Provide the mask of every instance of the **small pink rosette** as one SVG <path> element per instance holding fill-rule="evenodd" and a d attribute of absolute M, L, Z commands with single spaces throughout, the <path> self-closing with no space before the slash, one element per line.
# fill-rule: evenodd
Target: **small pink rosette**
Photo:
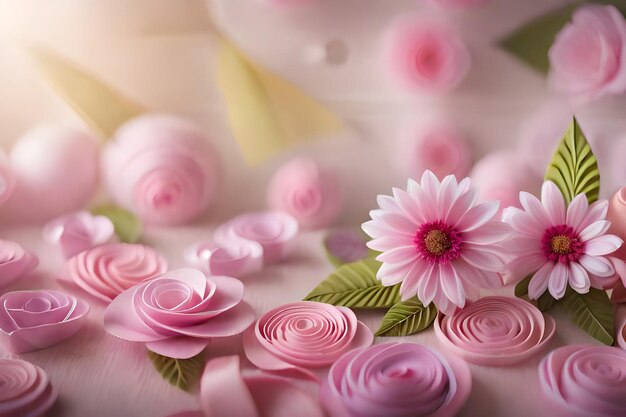
<path fill-rule="evenodd" d="M 81 211 L 62 216 L 47 223 L 43 230 L 44 238 L 49 242 L 59 246 L 64 257 L 68 259 L 77 254 L 92 247 L 108 242 L 114 234 L 114 226 L 110 219 L 104 216 L 94 216 L 90 213 L 86 211 Z"/>
<path fill-rule="evenodd" d="M 14 353 L 22 353 L 34 351 L 46 348 L 62 342 L 77 333 L 83 325 L 89 310 L 87 303 L 63 292 L 54 290 L 35 290 L 33 291 L 20 291 L 10 292 L 0 296 L 0 341 L 8 350 Z"/>
<path fill-rule="evenodd" d="M 263 264 L 263 248 L 258 242 L 242 239 L 233 239 L 219 244 L 212 242 L 199 242 L 187 248 L 184 252 L 184 258 L 190 266 L 197 268 L 209 275 L 223 275 L 235 277 L 240 277 L 253 272 L 261 271 Z"/>
<path fill-rule="evenodd" d="M 33 270 L 38 264 L 38 258 L 33 254 L 27 251 L 20 244 L 10 241 L 4 240 L 0 240 L 0 288 L 7 286 L 22 276 Z"/>
<path fill-rule="evenodd" d="M 26 361 L 14 359 L 0 359 L 0 417 L 39 417 L 45 415 L 57 399 L 58 393 L 51 385 L 48 376 L 41 368 Z"/>
<path fill-rule="evenodd" d="M 189 358 L 198 354 L 207 346 L 211 338 L 231 336 L 241 333 L 254 322 L 254 313 L 251 307 L 243 301 L 244 286 L 239 280 L 224 276 L 206 276 L 200 269 L 182 268 L 159 275 L 124 292 L 114 299 L 104 312 L 104 327 L 107 332 L 122 339 L 135 342 L 144 342 L 149 350 L 164 356 L 181 359 Z"/>

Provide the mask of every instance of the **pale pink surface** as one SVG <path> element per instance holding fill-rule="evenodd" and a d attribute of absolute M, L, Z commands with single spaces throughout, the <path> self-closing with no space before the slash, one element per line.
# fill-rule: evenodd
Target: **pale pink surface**
<path fill-rule="evenodd" d="M 248 213 L 240 215 L 217 227 L 214 233 L 214 240 L 219 244 L 223 243 L 228 244 L 233 240 L 244 239 L 258 242 L 263 248 L 263 256 L 266 263 L 276 262 L 285 259 L 289 254 L 293 246 L 293 242 L 297 235 L 299 230 L 298 224 L 295 218 L 286 213 L 278 211 L 267 211 L 261 212 Z"/>
<path fill-rule="evenodd" d="M 461 37 L 450 27 L 440 22 L 427 20 L 418 16 L 404 16 L 395 20 L 387 32 L 385 40 L 385 62 L 391 74 L 399 84 L 408 89 L 433 93 L 444 93 L 455 89 L 463 80 L 469 71 L 471 64 L 470 54 Z"/>
<path fill-rule="evenodd" d="M 76 334 L 84 323 L 90 307 L 87 303 L 73 296 L 57 290 L 11 291 L 0 296 L 0 343 L 13 353 L 23 353 L 47 348 L 63 341 Z"/>
<path fill-rule="evenodd" d="M 428 0 L 432 3 L 445 9 L 455 10 L 460 9 L 468 9 L 478 7 L 484 5 L 491 0 Z"/>
<path fill-rule="evenodd" d="M 0 148 L 0 204 L 4 203 L 11 195 L 14 189 L 15 185 L 15 179 L 11 168 L 8 160 L 4 152 Z"/>
<path fill-rule="evenodd" d="M 167 269 L 167 261 L 152 248 L 141 244 L 111 243 L 98 246 L 82 252 L 67 261 L 67 276 L 72 282 L 91 295 L 107 303 L 111 302 L 117 296 L 124 291 L 157 275 L 164 273 Z"/>
<path fill-rule="evenodd" d="M 320 399 L 327 412 L 334 417 L 377 417 L 381 416 L 396 417 L 454 417 L 466 402 L 471 390 L 472 382 L 469 368 L 465 362 L 453 357 L 447 358 L 429 347 L 412 343 L 386 343 L 347 353 L 334 364 L 320 391 Z"/>
<path fill-rule="evenodd" d="M 106 309 L 104 315 L 104 326 L 107 332 L 122 339 L 137 342 L 145 342 L 148 349 L 164 356 L 184 359 L 197 355 L 207 346 L 211 338 L 232 336 L 243 332 L 254 321 L 254 313 L 250 305 L 242 301 L 244 289 L 243 284 L 236 279 L 224 276 L 206 276 L 200 270 L 189 268 L 182 268 L 159 275 L 120 294 Z"/>
<path fill-rule="evenodd" d="M 48 377 L 44 370 L 37 366 L 22 360 L 14 359 L 0 359 L 0 417 L 40 417 L 46 413 L 57 399 L 58 393 L 51 385 Z"/>
<path fill-rule="evenodd" d="M 206 134 L 201 128 L 188 121 L 173 116 L 157 115 L 145 115 L 129 121 L 117 131 L 113 140 L 106 144 L 102 158 L 103 177 L 109 193 L 115 202 L 136 213 L 147 223 L 166 225 L 181 224 L 192 220 L 203 214 L 213 200 L 217 183 L 217 161 Z"/>
<path fill-rule="evenodd" d="M 255 326 L 244 332 L 244 350 L 249 360 L 259 368 L 269 371 L 297 371 L 315 379 L 314 369 L 328 367 L 343 354 L 353 349 L 366 347 L 372 344 L 374 337 L 369 328 L 357 320 L 356 316 L 350 309 L 317 302 L 302 301 L 282 305 L 263 314 L 258 320 Z"/>
<path fill-rule="evenodd" d="M 0 288 L 5 287 L 21 277 L 32 271 L 38 264 L 38 260 L 37 256 L 26 250 L 18 243 L 5 240 L 0 240 Z"/>
<path fill-rule="evenodd" d="M 465 178 L 459 184 L 454 176 L 447 176 L 440 182 L 431 171 L 425 171 L 420 184 L 410 179 L 406 190 L 393 188 L 393 196 L 378 195 L 379 208 L 370 212 L 371 220 L 362 225 L 364 231 L 373 238 L 368 244 L 371 249 L 382 252 L 376 259 L 383 263 L 376 276 L 387 287 L 401 282 L 400 293 L 405 300 L 417 295 L 425 306 L 433 302 L 443 314 L 451 314 L 458 308 L 464 308 L 467 299 L 477 299 L 479 288 L 498 288 L 503 285 L 499 273 L 504 271 L 505 248 L 501 247 L 509 233 L 509 226 L 495 219 L 499 205 L 497 201 L 477 203 L 478 191 L 469 178 Z"/>
<path fill-rule="evenodd" d="M 553 351 L 542 360 L 539 367 L 539 379 L 543 394 L 543 399 L 545 403 L 546 415 L 557 417 L 618 417 L 626 415 L 626 351 L 615 347 L 583 345 L 563 346 Z"/>
<path fill-rule="evenodd" d="M 608 208 L 608 201 L 601 200 L 589 205 L 584 194 L 577 195 L 570 204 L 566 206 L 563 196 L 555 184 L 550 181 L 545 181 L 542 187 L 541 200 L 526 192 L 520 192 L 520 201 L 523 209 L 511 207 L 504 211 L 504 220 L 510 224 L 515 233 L 509 243 L 515 258 L 507 267 L 507 281 L 516 282 L 534 272 L 528 288 L 529 298 L 536 299 L 547 290 L 555 299 L 563 298 L 568 285 L 578 293 L 587 293 L 590 287 L 599 288 L 608 288 L 614 285 L 617 278 L 616 273 L 623 271 L 623 262 L 616 258 L 607 257 L 620 247 L 623 241 L 619 237 L 607 233 L 611 223 L 605 220 Z"/>
<path fill-rule="evenodd" d="M 450 316 L 439 315 L 435 322 L 435 332 L 441 343 L 452 353 L 476 364 L 492 366 L 508 366 L 520 363 L 544 349 L 555 334 L 556 326 L 553 317 L 543 315 L 539 309 L 524 300 L 511 297 L 491 296 L 482 298 Z"/>
<path fill-rule="evenodd" d="M 329 226 L 335 221 L 343 206 L 343 195 L 334 172 L 320 165 L 313 159 L 301 157 L 291 160 L 277 170 L 269 185 L 267 193 L 267 200 L 270 208 L 287 212 L 297 220 L 302 228 L 309 229 L 316 229 Z"/>
<path fill-rule="evenodd" d="M 114 226 L 110 219 L 104 216 L 95 216 L 87 211 L 82 211 L 64 215 L 49 222 L 44 226 L 43 233 L 44 239 L 51 243 L 58 245 L 64 257 L 68 259 L 77 254 L 94 246 L 105 243 L 113 237 L 114 233 Z"/>
<path fill-rule="evenodd" d="M 224 275 L 238 278 L 239 277 L 251 273 L 260 271 L 263 266 L 263 248 L 258 242 L 242 239 L 232 239 L 219 244 L 212 242 L 200 242 L 192 245 L 184 250 L 184 258 L 190 266 L 197 268 L 209 275 Z"/>
<path fill-rule="evenodd" d="M 552 83 L 557 90 L 587 99 L 597 98 L 606 95 L 623 93 L 626 89 L 626 67 L 623 62 L 626 57 L 626 22 L 622 14 L 613 5 L 585 5 L 575 11 L 570 22 L 557 34 L 555 41 L 549 52 L 551 67 L 550 79 Z"/>
<path fill-rule="evenodd" d="M 409 173 L 414 178 L 419 178 L 426 169 L 431 170 L 438 178 L 442 178 L 447 175 L 454 175 L 458 178 L 465 177 L 468 173 L 472 163 L 472 158 L 471 151 L 466 138 L 462 133 L 452 126 L 441 124 L 432 126 L 425 131 L 418 134 L 414 143 L 414 148 L 411 157 Z"/>

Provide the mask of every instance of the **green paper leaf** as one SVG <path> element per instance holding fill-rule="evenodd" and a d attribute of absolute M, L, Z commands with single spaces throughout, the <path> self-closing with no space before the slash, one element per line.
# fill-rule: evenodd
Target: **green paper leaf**
<path fill-rule="evenodd" d="M 141 236 L 142 225 L 140 219 L 134 214 L 118 206 L 110 204 L 106 204 L 94 208 L 90 211 L 95 215 L 101 215 L 109 218 L 112 222 L 114 226 L 116 234 L 122 242 L 131 243 L 138 242 Z"/>
<path fill-rule="evenodd" d="M 549 310 L 553 306 L 557 303 L 557 300 L 552 297 L 548 291 L 544 292 L 537 300 L 531 300 L 527 297 L 528 293 L 528 288 L 532 275 L 530 275 L 518 283 L 515 287 L 515 295 L 519 298 L 525 298 L 539 309 L 540 311 L 545 312 Z"/>
<path fill-rule="evenodd" d="M 373 259 L 367 259 L 344 265 L 339 268 L 303 299 L 307 301 L 315 301 L 340 306 L 359 308 L 389 308 L 400 301 L 399 284 L 387 287 L 383 286 L 381 282 L 377 280 L 376 275 L 381 263 Z"/>
<path fill-rule="evenodd" d="M 433 303 L 426 307 L 416 298 L 398 303 L 391 307 L 385 315 L 380 326 L 375 335 L 378 336 L 385 336 L 394 337 L 411 335 L 422 331 L 428 328 L 436 318 L 437 310 Z"/>
<path fill-rule="evenodd" d="M 188 359 L 177 359 L 164 356 L 148 350 L 148 356 L 153 365 L 163 378 L 173 385 L 185 391 L 190 391 L 198 382 L 202 373 L 205 364 L 204 357 L 204 353 L 201 353 Z"/>
<path fill-rule="evenodd" d="M 545 179 L 553 181 L 561 191 L 567 203 L 571 202 L 574 197 L 581 193 L 585 193 L 590 204 L 596 201 L 599 195 L 600 181 L 600 176 L 597 161 L 575 117 L 574 118 L 557 149 L 546 172 Z"/>
<path fill-rule="evenodd" d="M 612 345 L 615 339 L 613 310 L 607 293 L 603 290 L 591 288 L 589 292 L 585 294 L 579 294 L 569 287 L 562 301 L 562 302 L 569 316 L 575 324 L 594 338 L 607 345 Z"/>

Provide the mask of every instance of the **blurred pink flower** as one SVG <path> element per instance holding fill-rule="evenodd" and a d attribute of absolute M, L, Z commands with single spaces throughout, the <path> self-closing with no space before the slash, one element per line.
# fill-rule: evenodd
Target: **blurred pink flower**
<path fill-rule="evenodd" d="M 103 153 L 102 166 L 106 185 L 109 193 L 115 202 L 136 213 L 147 223 L 167 225 L 180 224 L 190 221 L 202 214 L 213 200 L 216 184 L 216 160 L 205 133 L 197 126 L 185 120 L 171 116 L 147 115 L 132 120 L 121 127 L 116 134 L 113 141 L 108 142 Z"/>
<path fill-rule="evenodd" d="M 307 4 L 316 2 L 316 0 L 256 0 L 258 1 L 265 4 L 271 5 L 277 7 L 290 7 Z"/>
<path fill-rule="evenodd" d="M 447 176 L 440 183 L 432 172 L 426 171 L 419 183 L 409 179 L 407 191 L 393 188 L 393 197 L 380 195 L 378 199 L 379 209 L 370 212 L 372 219 L 362 225 L 364 231 L 374 239 L 367 243 L 371 249 L 383 252 L 376 259 L 384 263 L 376 274 L 383 284 L 389 286 L 402 282 L 400 291 L 404 300 L 416 295 L 425 306 L 433 302 L 443 314 L 451 314 L 457 308 L 463 308 L 467 298 L 476 298 L 480 287 L 497 288 L 503 284 L 499 272 L 503 272 L 505 264 L 504 249 L 501 244 L 508 236 L 509 226 L 494 219 L 499 207 L 499 202 L 493 201 L 475 204 L 479 193 L 468 177 L 457 183 L 455 176 Z"/>
<path fill-rule="evenodd" d="M 626 89 L 626 68 L 623 63 L 626 58 L 626 22 L 622 14 L 614 6 L 588 5 L 580 8 L 574 12 L 571 22 L 564 27 L 557 35 L 554 43 L 549 52 L 549 56 L 551 64 L 551 81 L 555 88 L 571 95 L 589 99 L 596 98 L 606 95 L 623 93 Z"/>
<path fill-rule="evenodd" d="M 296 158 L 284 165 L 276 172 L 269 185 L 267 198 L 270 208 L 287 212 L 298 220 L 301 227 L 311 229 L 322 228 L 331 225 L 341 211 L 343 200 L 339 185 L 334 173 L 319 166 L 314 160 L 306 158 Z"/>
<path fill-rule="evenodd" d="M 47 375 L 43 369 L 26 361 L 17 359 L 0 359 L 0 377 L 2 381 L 0 388 L 0 412 L 3 417 L 40 417 L 45 416 L 58 397 L 58 390 L 53 388 Z"/>
<path fill-rule="evenodd" d="M 110 219 L 104 216 L 94 216 L 90 213 L 86 211 L 81 211 L 62 216 L 47 223 L 43 230 L 44 238 L 51 243 L 57 244 L 60 248 L 63 256 L 67 259 L 77 254 L 94 246 L 108 242 L 114 234 L 114 226 Z"/>
<path fill-rule="evenodd" d="M 15 186 L 15 179 L 10 165 L 8 159 L 5 154 L 1 149 L 0 151 L 0 204 L 6 201 L 11 195 Z"/>
<path fill-rule="evenodd" d="M 449 27 L 437 22 L 414 17 L 402 17 L 394 22 L 387 32 L 386 41 L 386 58 L 389 69 L 402 85 L 409 89 L 435 93 L 442 93 L 450 91 L 457 87 L 466 76 L 471 66 L 471 59 L 469 51 L 458 34 Z"/>
<path fill-rule="evenodd" d="M 225 275 L 235 277 L 239 277 L 254 272 L 261 271 L 263 264 L 263 247 L 257 242 L 244 239 L 230 239 L 231 240 L 219 244 L 212 242 L 199 242 L 188 247 L 184 252 L 184 258 L 191 266 L 199 269 L 209 275 Z"/>
<path fill-rule="evenodd" d="M 605 199 L 589 205 L 585 194 L 578 194 L 567 207 L 562 194 L 553 182 L 545 181 L 542 188 L 541 200 L 526 192 L 521 192 L 519 197 L 523 210 L 513 207 L 506 209 L 503 216 L 505 221 L 511 225 L 514 234 L 509 243 L 515 258 L 507 267 L 507 277 L 513 282 L 519 281 L 528 275 L 534 273 L 528 288 L 529 298 L 536 299 L 548 289 L 553 298 L 559 299 L 564 296 L 568 283 L 577 293 L 587 293 L 590 287 L 603 288 L 614 284 L 615 269 L 612 260 L 606 256 L 616 251 L 622 245 L 622 238 L 606 233 L 611 223 L 605 220 L 609 203 Z"/>
<path fill-rule="evenodd" d="M 104 312 L 104 327 L 107 332 L 122 339 L 138 342 L 145 342 L 148 349 L 163 356 L 184 359 L 197 355 L 207 346 L 211 338 L 231 336 L 241 333 L 254 322 L 254 313 L 251 307 L 243 301 L 244 286 L 239 280 L 224 276 L 207 276 L 198 269 L 184 268 L 164 273 L 129 289 L 114 299 Z"/>
<path fill-rule="evenodd" d="M 39 263 L 38 257 L 29 251 L 25 250 L 22 246 L 15 242 L 4 240 L 0 240 L 0 288 L 7 286 L 19 278 L 32 271 Z"/>
<path fill-rule="evenodd" d="M 410 175 L 415 178 L 419 178 L 426 169 L 431 170 L 439 179 L 451 174 L 459 178 L 465 177 L 470 169 L 472 160 L 471 153 L 465 137 L 458 131 L 450 126 L 442 125 L 437 125 L 430 128 L 418 136 L 411 154 L 410 169 Z"/>
<path fill-rule="evenodd" d="M 429 0 L 430 2 L 439 6 L 446 9 L 463 9 L 472 8 L 476 7 L 481 6 L 489 2 L 489 0 Z"/>

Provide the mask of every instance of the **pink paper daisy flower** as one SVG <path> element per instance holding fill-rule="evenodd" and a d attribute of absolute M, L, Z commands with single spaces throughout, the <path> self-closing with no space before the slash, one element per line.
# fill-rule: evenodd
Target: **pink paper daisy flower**
<path fill-rule="evenodd" d="M 402 282 L 400 290 L 403 300 L 416 295 L 425 306 L 433 302 L 442 313 L 451 314 L 457 307 L 464 308 L 466 299 L 477 298 L 480 287 L 496 288 L 502 285 L 501 273 L 506 263 L 500 242 L 508 237 L 509 226 L 494 219 L 500 203 L 493 201 L 476 204 L 478 190 L 467 177 L 458 183 L 454 176 L 447 176 L 440 183 L 432 172 L 425 170 L 420 183 L 409 179 L 407 191 L 393 188 L 393 196 L 378 195 L 379 209 L 370 212 L 372 220 L 363 224 L 363 230 L 374 239 L 367 243 L 371 249 L 383 252 L 376 258 L 383 263 L 376 276 L 386 287 Z"/>
<path fill-rule="evenodd" d="M 523 209 L 512 207 L 504 210 L 504 220 L 511 225 L 514 235 L 511 241 L 511 247 L 515 253 L 515 258 L 507 267 L 507 276 L 515 283 L 530 274 L 534 273 L 529 285 L 528 291 L 530 299 L 536 299 L 547 290 L 556 299 L 563 298 L 568 284 L 579 293 L 587 293 L 590 287 L 605 288 L 613 284 L 616 273 L 614 263 L 620 261 L 605 256 L 620 248 L 622 241 L 619 237 L 606 233 L 611 223 L 605 220 L 609 202 L 602 200 L 589 205 L 585 194 L 578 194 L 567 207 L 562 194 L 553 182 L 545 181 L 542 187 L 541 200 L 526 192 L 520 192 L 520 202 Z"/>

